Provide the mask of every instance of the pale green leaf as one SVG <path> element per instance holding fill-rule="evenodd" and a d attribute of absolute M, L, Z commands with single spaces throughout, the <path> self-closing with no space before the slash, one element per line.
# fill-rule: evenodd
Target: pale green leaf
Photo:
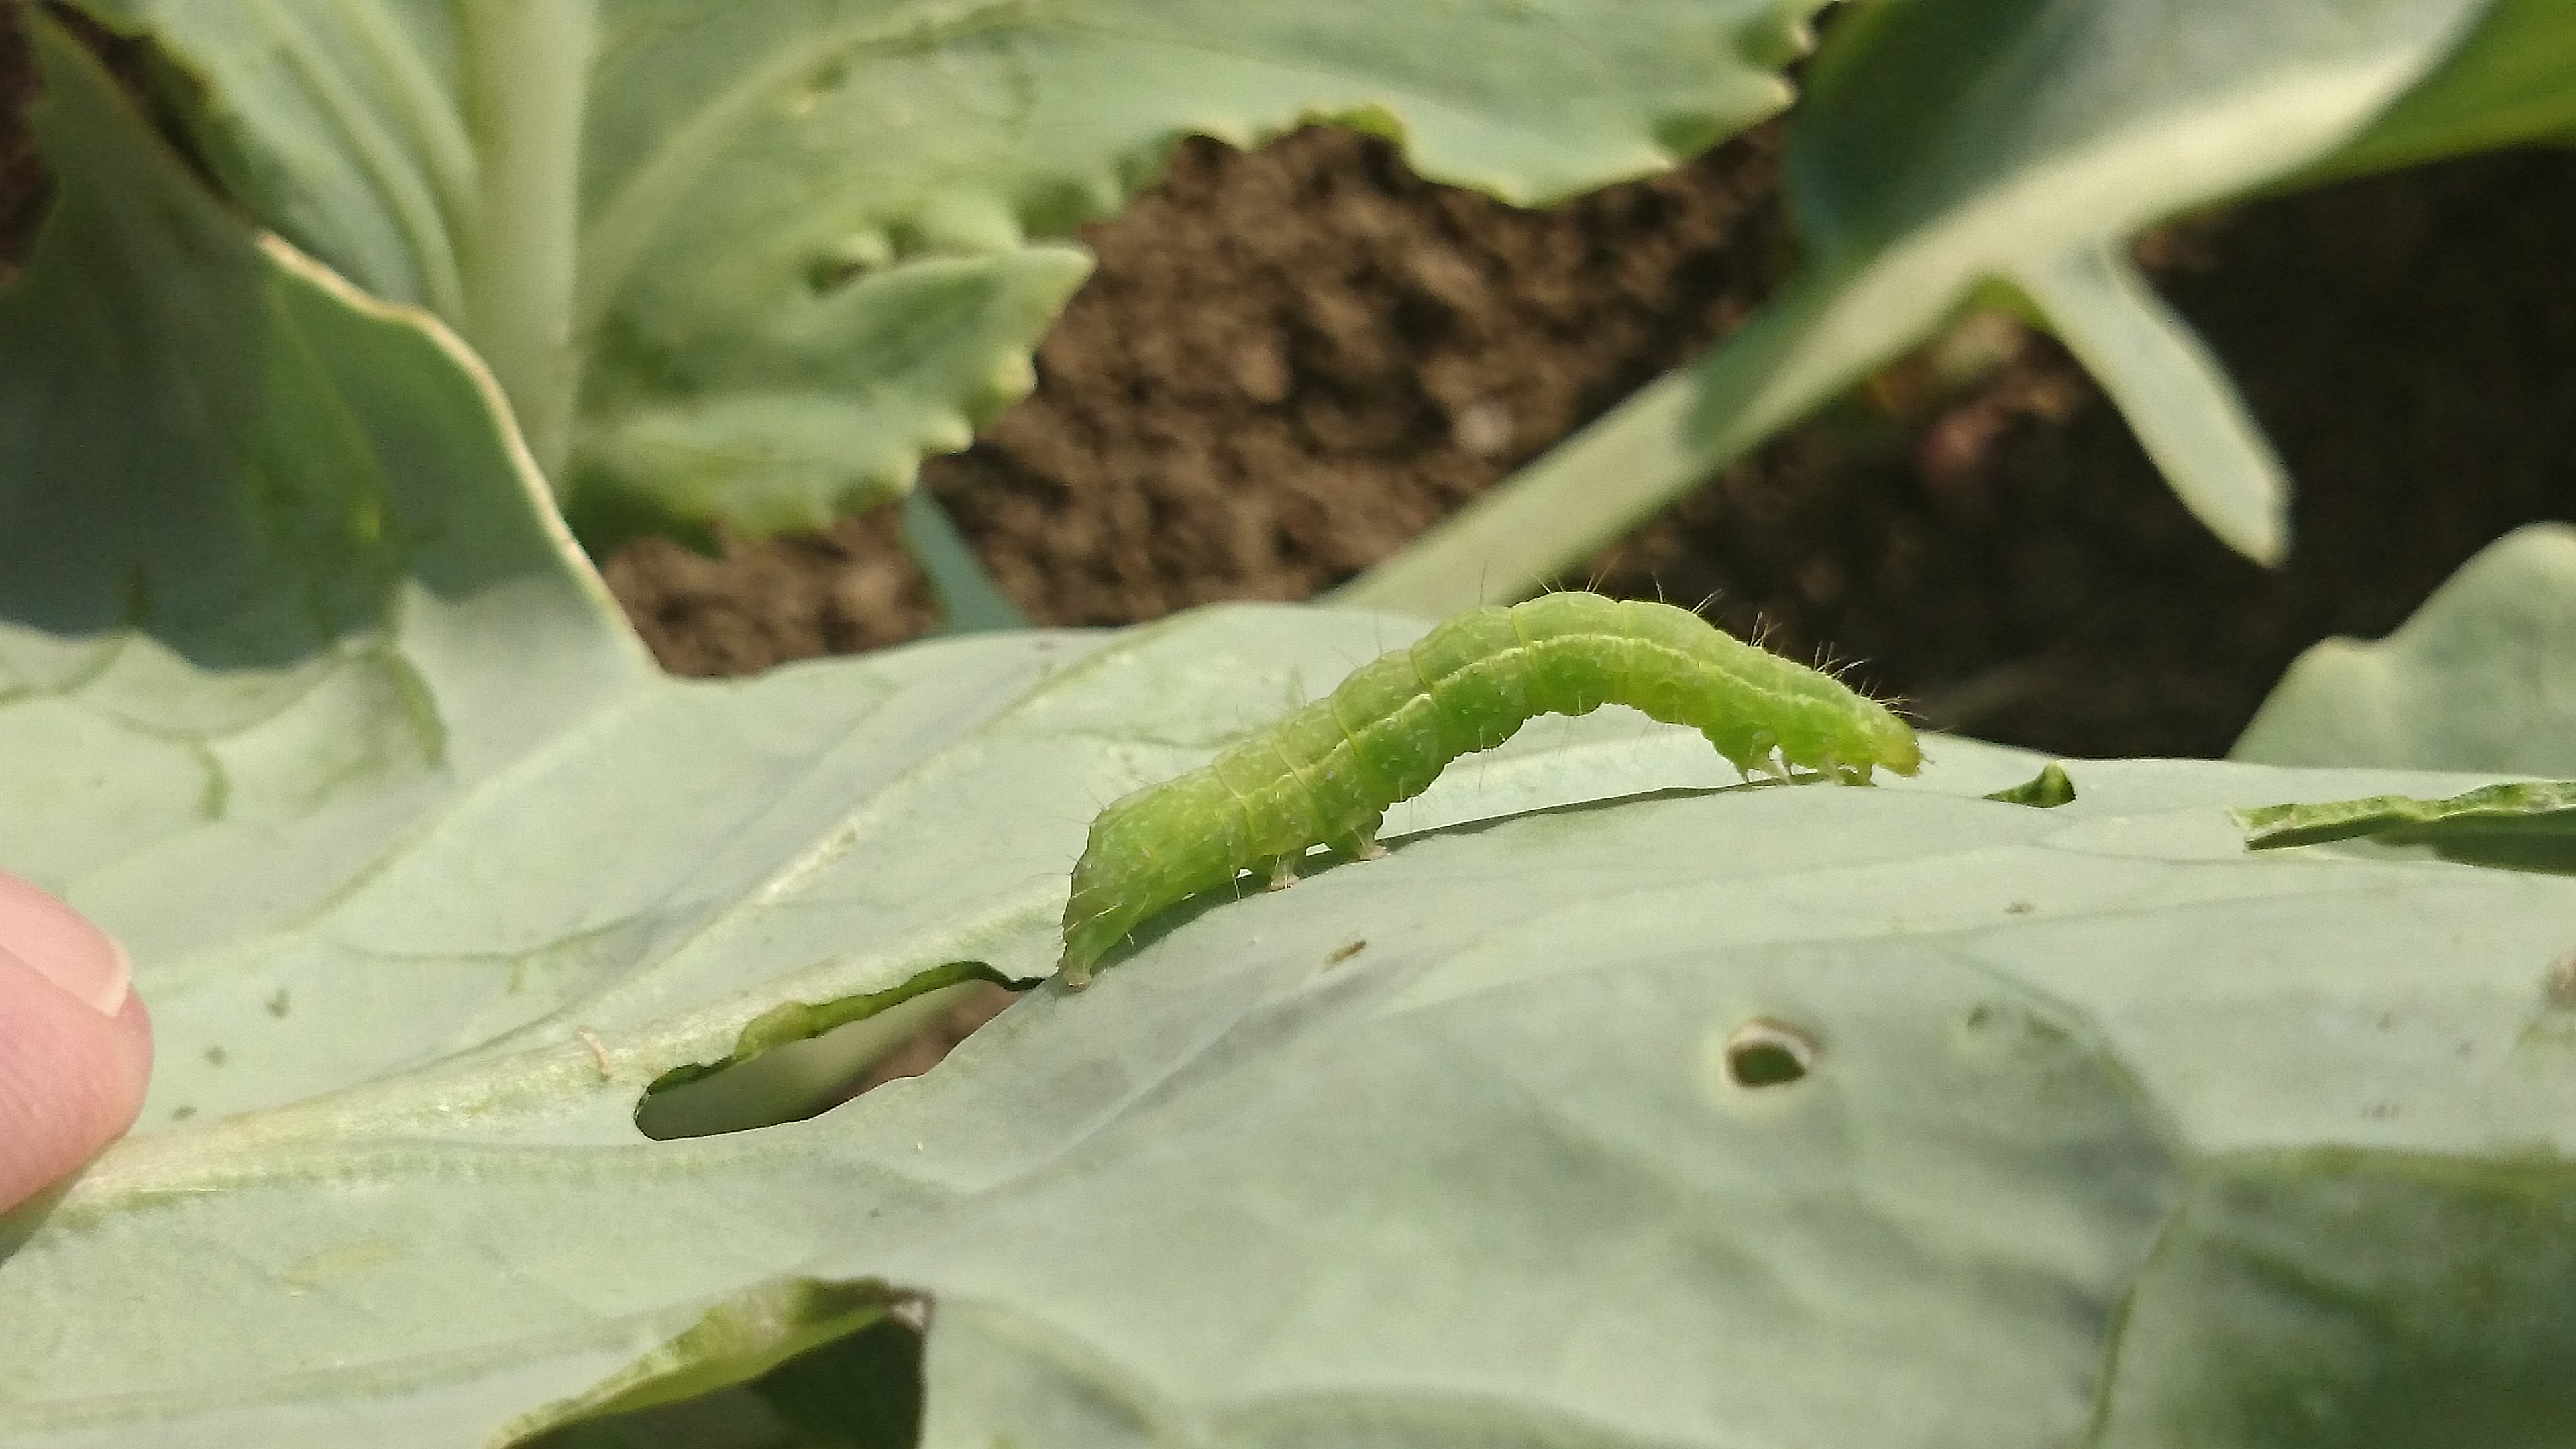
<path fill-rule="evenodd" d="M 2359 1439 L 2377 1409 L 2490 1376 L 2518 1392 L 2479 1403 L 2500 1429 L 2536 1434 L 2564 1409 L 2543 1366 L 2576 1344 L 2549 1222 L 2568 1213 L 2576 1175 L 2529 1152 L 2566 1149 L 2576 1061 L 2527 1041 L 2553 1020 L 2544 988 L 2576 882 L 2431 864 L 2246 860 L 2217 804 L 2282 792 L 2288 776 L 2235 765 L 2090 764 L 2085 800 L 2039 812 L 1954 794 L 2028 767 L 2025 759 L 1941 740 L 1925 787 L 1676 790 L 1404 838 L 1391 858 L 1178 913 L 1085 994 L 1041 991 L 924 1077 L 798 1125 L 652 1144 L 601 1107 L 632 1100 L 641 1022 L 601 1029 L 613 1082 L 575 1044 L 522 1039 L 312 1102 L 128 1143 L 51 1209 L 0 1271 L 0 1331 L 30 1343 L 0 1418 L 13 1443 L 331 1443 L 352 1424 L 385 1445 L 454 1443 L 740 1375 L 901 1292 L 932 1299 L 926 1443 L 1158 1443 L 1184 1424 L 1209 1443 L 2074 1443 L 2105 1402 L 2122 1444 L 2195 1423 L 2211 1445 L 2271 1445 L 2277 1403 L 2307 1404 L 2325 1444 Z M 1272 612 L 1220 615 L 1117 648 L 1029 702 L 1066 724 L 1154 682 L 1124 667 L 1152 656 L 1247 662 L 1296 639 L 1349 638 L 1365 620 Z M 1618 795 L 1667 775 L 1607 766 L 1709 753 L 1686 733 L 1594 719 L 1505 754 L 1496 775 Z M 789 982 L 765 937 L 823 899 L 774 888 L 716 911 L 743 983 Z M 1735 1086 L 1730 1054 L 1749 1028 L 1800 1033 L 1814 1048 L 1801 1080 Z M 1438 788 L 1473 818 L 1486 786 L 1463 768 Z M 2265 1372 L 2228 1336 L 2260 1304 Z M 2427 778 L 2337 774 L 2315 784 L 2424 789 Z M 839 894 L 834 911 L 859 935 L 884 907 Z M 2522 1283 L 2508 1335 L 2482 1283 Z M 990 884 L 973 848 L 946 852 L 951 874 Z M 2130 1302 L 2153 1305 L 2153 1334 L 2120 1331 Z M 1012 928 L 1043 947 L 1049 913 L 1031 909 Z M 1064 756 L 1099 771 L 1115 733 Z M 207 1314 L 257 1335 L 187 1333 Z"/>
<path fill-rule="evenodd" d="M 2262 763 L 2452 769 L 2544 776 L 2576 775 L 2576 528 L 2540 523 L 2518 530 L 2480 552 L 2434 593 L 2406 624 L 2383 640 L 2327 639 L 2296 659 L 2232 749 L 2231 758 Z"/>
<path fill-rule="evenodd" d="M 257 932 L 353 882 L 445 792 L 501 776 L 538 744 L 657 677 L 589 568 L 572 554 L 486 378 L 441 327 L 368 299 L 284 245 L 252 237 L 165 156 L 76 46 L 39 23 L 48 92 L 32 117 L 57 173 L 55 200 L 27 274 L 0 299 L 0 861 L 117 918 L 137 949 Z"/>
<path fill-rule="evenodd" d="M 1708 357 L 1651 385 L 1340 594 L 1354 604 L 1436 613 L 1524 592 L 1590 554 L 1942 326 L 1984 288 L 2019 294 L 2104 384 L 2192 510 L 2241 553 L 2268 563 L 2286 548 L 2287 479 L 2206 350 L 2129 270 L 2125 241 L 2151 223 L 2280 178 L 2335 150 L 2444 57 L 2487 0 L 1943 0 L 1861 8 L 1836 30 L 1814 67 L 1792 129 L 1787 187 L 1811 257 L 1805 273 Z"/>
<path fill-rule="evenodd" d="M 203 88 L 178 98 L 226 180 L 263 219 L 380 295 L 426 305 L 456 325 L 501 377 L 544 465 L 587 535 L 657 525 L 700 534 L 717 520 L 754 532 L 813 526 L 906 488 L 922 453 L 963 448 L 980 422 L 1030 387 L 1030 349 L 1089 265 L 1075 227 L 1118 209 L 1183 134 L 1204 133 L 1244 146 L 1311 119 L 1337 119 L 1401 138 L 1424 173 L 1532 204 L 1666 167 L 1788 101 L 1778 69 L 1805 48 L 1804 19 L 1822 0 L 1089 0 L 840 0 L 819 4 L 705 4 L 692 0 L 285 0 L 248 7 L 175 0 L 82 0 L 108 23 L 152 34 Z"/>

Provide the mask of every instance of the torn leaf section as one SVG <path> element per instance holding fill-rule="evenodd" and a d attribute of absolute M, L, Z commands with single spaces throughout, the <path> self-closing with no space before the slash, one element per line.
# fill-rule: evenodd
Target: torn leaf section
<path fill-rule="evenodd" d="M 698 1432 L 681 1442 L 706 1442 L 709 1418 L 737 1427 L 797 1420 L 796 1407 L 815 1396 L 796 1392 L 817 1369 L 841 1371 L 850 1377 L 838 1386 L 844 1429 L 883 1419 L 919 1421 L 918 1322 L 922 1301 L 873 1279 L 845 1282 L 796 1277 L 763 1285 L 708 1310 L 693 1326 L 582 1395 L 532 1411 L 507 1429 L 501 1440 L 564 1449 L 667 1442 L 667 1429 L 683 1425 Z M 909 1436 L 856 1442 L 909 1445 Z M 773 1379 L 783 1393 L 770 1394 Z"/>
<path fill-rule="evenodd" d="M 2247 848 L 2257 850 L 2367 838 L 2382 844 L 2428 846 L 2444 858 L 2469 864 L 2576 874 L 2576 780 L 2493 784 L 2439 800 L 2389 794 L 2321 804 L 2289 804 L 2234 810 L 2230 815 L 2246 833 Z"/>
<path fill-rule="evenodd" d="M 2076 797 L 2076 789 L 2060 762 L 2051 761 L 2032 780 L 1982 796 L 1986 800 L 2038 808 L 2053 808 L 2073 802 Z"/>
<path fill-rule="evenodd" d="M 650 1138 L 665 1140 L 747 1131 L 811 1117 L 853 1096 L 863 1075 L 961 1002 L 976 983 L 1011 984 L 983 963 L 969 961 L 944 964 L 893 988 L 814 1005 L 790 1001 L 766 1011 L 742 1028 L 733 1051 L 720 1061 L 677 1067 L 652 1083 L 636 1112 L 636 1126 Z"/>

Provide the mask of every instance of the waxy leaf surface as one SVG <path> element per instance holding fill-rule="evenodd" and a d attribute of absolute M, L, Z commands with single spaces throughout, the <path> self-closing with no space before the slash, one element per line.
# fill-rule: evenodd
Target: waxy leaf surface
<path fill-rule="evenodd" d="M 1101 801 L 1198 763 L 1422 626 L 1355 612 L 1226 607 L 1118 634 L 997 634 L 707 684 L 653 674 L 551 517 L 487 383 L 435 323 L 387 310 L 207 202 L 76 51 L 47 30 L 45 136 L 63 191 L 31 272 L 0 298 L 1 866 L 59 889 L 134 944 L 162 1055 L 141 1131 L 0 1226 L 0 1439 L 17 1446 L 460 1446 L 563 1429 L 562 1444 L 818 1443 L 785 1395 L 735 1390 L 797 1351 L 925 1320 L 923 1443 L 2120 1446 L 2545 1442 L 2576 1414 L 2563 1366 L 2576 1350 L 2576 1012 L 2561 987 L 2576 880 L 2434 862 L 2247 855 L 2225 810 L 2254 802 L 2457 793 L 2469 777 L 2179 762 L 2067 763 L 2074 799 L 2046 810 L 1978 798 L 2031 779 L 2038 757 L 1936 737 L 1924 777 L 1901 787 L 1739 786 L 1701 737 L 1615 712 L 1537 723 L 1393 814 L 1387 860 L 1328 864 L 1290 891 L 1196 900 L 1151 923 L 1085 994 L 1043 984 L 931 1071 L 797 1121 L 663 1141 L 636 1128 L 638 1101 L 670 1072 L 770 1047 L 794 1012 L 885 1005 L 850 1029 L 899 1036 L 960 973 L 1042 977 L 1070 864 Z M 901 1357 L 861 1357 L 840 1392 L 902 1405 Z"/>

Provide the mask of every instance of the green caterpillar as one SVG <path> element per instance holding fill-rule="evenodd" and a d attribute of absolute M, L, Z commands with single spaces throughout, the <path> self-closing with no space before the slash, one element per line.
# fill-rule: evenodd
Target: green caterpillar
<path fill-rule="evenodd" d="M 1442 622 L 1420 640 L 1357 669 L 1329 694 L 1187 775 L 1128 794 L 1101 811 L 1072 874 L 1060 971 L 1068 987 L 1086 986 L 1099 959 L 1138 924 L 1170 904 L 1266 865 L 1274 886 L 1286 884 L 1306 849 L 1321 842 L 1368 860 L 1385 854 L 1375 838 L 1387 806 L 1422 793 L 1457 755 L 1498 746 L 1534 715 L 1587 713 L 1607 702 L 1628 705 L 1658 720 L 1697 727 L 1740 772 L 1806 767 L 1854 784 L 1867 784 L 1875 767 L 1910 776 L 1921 763 L 1915 732 L 1888 709 L 1823 674 L 1736 639 L 1682 608 L 1568 590 L 1510 607 L 1485 607 Z"/>

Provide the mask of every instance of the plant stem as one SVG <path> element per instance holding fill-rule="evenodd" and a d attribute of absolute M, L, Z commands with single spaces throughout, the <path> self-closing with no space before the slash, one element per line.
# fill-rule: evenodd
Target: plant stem
<path fill-rule="evenodd" d="M 461 332 L 491 368 L 509 397 L 532 456 L 560 493 L 580 373 L 572 333 L 580 202 L 580 150 L 595 26 L 595 0 L 463 0 L 469 114 L 480 160 L 475 215 L 459 252 L 465 296 Z"/>
<path fill-rule="evenodd" d="M 928 579 L 939 602 L 941 621 L 936 633 L 951 634 L 1026 629 L 1030 623 L 991 578 L 972 549 L 925 485 L 915 482 L 902 499 L 902 537 L 907 548 Z"/>

